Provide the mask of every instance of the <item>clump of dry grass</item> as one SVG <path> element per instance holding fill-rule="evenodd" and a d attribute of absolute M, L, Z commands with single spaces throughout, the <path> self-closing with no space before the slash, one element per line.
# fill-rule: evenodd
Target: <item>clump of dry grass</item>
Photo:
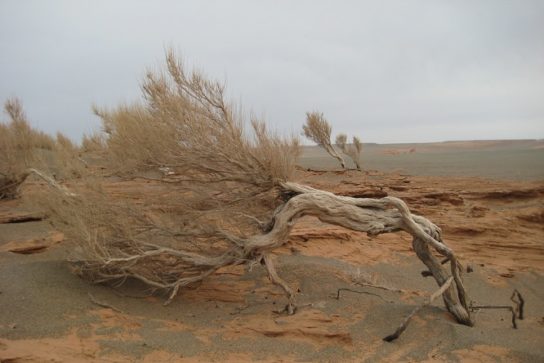
<path fill-rule="evenodd" d="M 306 113 L 306 122 L 303 126 L 303 131 L 304 135 L 326 150 L 332 157 L 338 160 L 343 168 L 345 168 L 345 163 L 343 159 L 334 148 L 331 142 L 331 136 L 332 128 L 328 121 L 325 118 L 322 113 L 315 111 Z"/>
<path fill-rule="evenodd" d="M 339 134 L 336 138 L 336 146 L 346 155 L 353 161 L 357 169 L 358 170 L 362 170 L 361 165 L 361 160 L 362 144 L 358 137 L 354 136 L 352 140 L 352 144 L 347 144 L 347 134 Z"/>

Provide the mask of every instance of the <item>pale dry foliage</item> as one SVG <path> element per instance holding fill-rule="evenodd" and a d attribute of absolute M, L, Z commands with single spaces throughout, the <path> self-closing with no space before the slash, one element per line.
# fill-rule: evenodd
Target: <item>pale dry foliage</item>
<path fill-rule="evenodd" d="M 66 150 L 68 153 L 77 154 L 79 150 L 79 147 L 72 142 L 69 138 L 60 132 L 57 132 L 56 137 L 56 148 Z"/>
<path fill-rule="evenodd" d="M 49 164 L 50 169 L 54 170 L 54 175 L 59 179 L 66 179 L 79 178 L 88 175 L 87 164 L 81 157 L 82 150 L 67 137 L 61 133 L 57 131 L 55 146 L 53 155 Z"/>
<path fill-rule="evenodd" d="M 220 83 L 207 80 L 200 72 L 188 72 L 170 51 L 166 59 L 166 72 L 149 72 L 143 83 L 144 100 L 142 104 L 124 105 L 112 110 L 95 110 L 102 118 L 105 132 L 106 152 L 102 160 L 109 175 L 116 178 L 86 178 L 86 182 L 71 184 L 70 193 L 46 194 L 42 199 L 57 227 L 80 244 L 72 260 L 76 272 L 95 282 L 122 282 L 129 278 L 139 279 L 151 288 L 169 292 L 169 303 L 184 286 L 196 284 L 222 267 L 263 262 L 272 281 L 283 288 L 289 299 L 286 309 L 290 314 L 295 312 L 295 294 L 278 275 L 272 262 L 270 252 L 286 243 L 293 227 L 302 216 L 312 215 L 321 221 L 374 235 L 405 230 L 412 235 L 414 249 L 437 282 L 449 311 L 463 324 L 472 325 L 461 275 L 461 267 L 453 251 L 442 241 L 440 229 L 423 217 L 411 214 L 405 203 L 393 197 L 377 199 L 344 197 L 291 182 L 299 149 L 297 140 L 271 134 L 260 120 L 251 120 L 251 130 L 244 130 L 245 121 L 237 107 L 225 101 L 224 87 Z M 434 254 L 447 257 L 449 272 Z M 324 120 L 321 114 L 308 114 L 311 122 Z"/>
<path fill-rule="evenodd" d="M 42 165 L 39 154 L 39 150 L 50 150 L 54 149 L 54 140 L 49 136 L 42 132 L 32 129 L 27 119 L 20 101 L 16 97 L 5 101 L 4 109 L 9 118 L 8 123 L 0 123 L 0 199 L 5 198 L 13 198 L 17 196 L 21 185 L 29 175 L 28 168 Z"/>
<path fill-rule="evenodd" d="M 79 148 L 67 137 L 61 133 L 57 133 L 56 139 L 43 132 L 34 129 L 30 126 L 20 101 L 16 98 L 6 100 L 4 108 L 10 119 L 8 123 L 0 123 L 0 198 L 14 198 L 19 196 L 20 188 L 30 175 L 34 175 L 50 184 L 56 184 L 56 180 L 79 178 L 86 173 L 86 165 L 79 156 Z"/>
<path fill-rule="evenodd" d="M 162 73 L 148 72 L 142 86 L 145 103 L 121 106 L 113 110 L 94 109 L 102 119 L 104 129 L 107 135 L 107 146 L 110 153 L 110 166 L 123 175 L 132 174 L 137 170 L 169 167 L 186 180 L 210 183 L 227 182 L 243 183 L 264 190 L 269 189 L 280 181 L 288 179 L 293 171 L 299 151 L 297 138 L 284 139 L 269 132 L 263 122 L 255 118 L 251 119 L 251 132 L 244 129 L 244 119 L 237 107 L 225 101 L 223 85 L 217 82 L 209 81 L 198 71 L 187 73 L 182 64 L 175 56 L 173 52 L 169 52 L 166 59 L 167 71 Z"/>
<path fill-rule="evenodd" d="M 352 140 L 352 144 L 347 144 L 347 134 L 338 134 L 336 138 L 336 146 L 346 155 L 352 160 L 358 170 L 362 170 L 361 166 L 361 162 L 362 144 L 358 137 L 354 136 Z"/>
<path fill-rule="evenodd" d="M 322 113 L 315 111 L 306 113 L 306 122 L 303 126 L 303 132 L 306 137 L 313 141 L 318 145 L 322 147 L 334 158 L 338 160 L 342 167 L 345 168 L 345 163 L 343 159 L 334 148 L 331 142 L 331 136 L 332 128 L 331 126 Z"/>
<path fill-rule="evenodd" d="M 80 147 L 81 152 L 90 154 L 97 153 L 99 154 L 105 152 L 106 144 L 105 139 L 103 135 L 99 133 L 93 133 L 91 134 L 87 134 L 83 135 L 82 141 L 81 148 Z"/>
<path fill-rule="evenodd" d="M 102 118 L 105 138 L 89 137 L 82 146 L 90 151 L 106 149 L 101 158 L 105 174 L 127 180 L 140 180 L 146 188 L 116 188 L 116 184 L 96 176 L 87 176 L 86 183 L 72 186 L 78 198 L 42 197 L 58 224 L 68 235 L 81 242 L 83 247 L 76 259 L 78 271 L 96 281 L 114 279 L 123 274 L 137 278 L 155 287 L 171 287 L 187 274 L 191 275 L 190 267 L 175 257 L 158 254 L 145 255 L 145 251 L 168 246 L 184 252 L 220 255 L 238 241 L 238 236 L 261 231 L 264 220 L 269 221 L 275 208 L 282 203 L 282 191 L 280 185 L 291 178 L 300 152 L 297 138 L 279 136 L 268 130 L 263 122 L 254 118 L 249 119 L 250 130 L 245 129 L 246 122 L 236 105 L 226 102 L 223 84 L 207 80 L 197 70 L 189 73 L 170 51 L 166 57 L 166 72 L 148 72 L 143 83 L 144 103 L 123 105 L 111 110 L 95 108 L 95 112 Z M 111 263 L 115 259 L 143 253 L 146 257 Z M 113 201 L 112 194 L 124 202 Z"/>

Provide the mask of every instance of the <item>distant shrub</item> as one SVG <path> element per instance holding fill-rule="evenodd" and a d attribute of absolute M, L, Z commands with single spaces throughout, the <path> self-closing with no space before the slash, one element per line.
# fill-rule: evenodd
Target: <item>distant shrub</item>
<path fill-rule="evenodd" d="M 32 130 L 27 120 L 20 102 L 17 98 L 9 99 L 5 102 L 4 109 L 10 119 L 8 123 L 0 123 L 0 199 L 5 198 L 12 198 L 16 196 L 20 184 L 25 180 L 28 174 L 25 170 L 36 161 L 35 143 L 48 147 L 54 145 L 53 140 L 48 140 L 47 136 L 36 131 Z"/>
<path fill-rule="evenodd" d="M 35 168 L 49 172 L 54 175 L 65 175 L 69 169 L 73 169 L 76 164 L 74 161 L 77 157 L 77 147 L 65 136 L 59 133 L 56 140 L 52 137 L 43 132 L 33 129 L 30 125 L 24 112 L 21 102 L 16 98 L 11 98 L 5 102 L 4 109 L 9 118 L 8 122 L 0 123 L 0 199 L 11 199 L 17 196 L 21 185 L 31 172 L 31 168 Z M 73 175 L 73 170 L 68 173 Z"/>
<path fill-rule="evenodd" d="M 328 122 L 324 117 L 322 113 L 314 111 L 314 112 L 306 112 L 306 122 L 303 126 L 303 132 L 306 137 L 313 141 L 318 145 L 322 147 L 334 158 L 338 160 L 343 168 L 345 168 L 345 163 L 343 159 L 334 148 L 331 142 L 331 136 L 332 128 Z"/>
<path fill-rule="evenodd" d="M 361 163 L 360 159 L 362 150 L 362 144 L 358 137 L 354 136 L 352 140 L 352 144 L 347 144 L 347 134 L 339 134 L 336 138 L 336 146 L 346 155 L 351 158 L 355 165 L 358 170 L 362 170 Z"/>

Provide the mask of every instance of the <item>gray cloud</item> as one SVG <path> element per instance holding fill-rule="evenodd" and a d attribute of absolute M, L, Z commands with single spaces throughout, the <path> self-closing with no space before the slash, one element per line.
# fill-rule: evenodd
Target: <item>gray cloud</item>
<path fill-rule="evenodd" d="M 300 131 L 305 111 L 320 109 L 332 123 L 335 131 L 358 135 L 367 142 L 409 142 L 459 139 L 544 138 L 544 5 L 542 1 L 335 1 L 49 1 L 3 0 L 0 5 L 0 99 L 16 95 L 22 99 L 33 124 L 51 133 L 59 130 L 74 138 L 99 126 L 99 122 L 90 112 L 90 104 L 111 105 L 139 98 L 139 81 L 147 67 L 159 65 L 166 47 L 171 46 L 180 51 L 189 64 L 195 64 L 213 77 L 227 81 L 230 95 L 258 114 L 263 114 L 276 129 L 296 132 Z"/>

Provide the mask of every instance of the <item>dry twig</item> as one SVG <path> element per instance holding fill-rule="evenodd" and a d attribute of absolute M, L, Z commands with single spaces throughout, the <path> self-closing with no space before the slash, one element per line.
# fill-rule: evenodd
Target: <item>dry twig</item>
<path fill-rule="evenodd" d="M 345 291 L 360 294 L 364 294 L 378 297 L 379 298 L 385 302 L 391 302 L 386 300 L 383 297 L 377 294 L 369 292 L 363 291 L 354 290 L 349 288 L 338 288 L 337 291 L 335 298 L 335 299 L 339 300 L 341 291 Z"/>

